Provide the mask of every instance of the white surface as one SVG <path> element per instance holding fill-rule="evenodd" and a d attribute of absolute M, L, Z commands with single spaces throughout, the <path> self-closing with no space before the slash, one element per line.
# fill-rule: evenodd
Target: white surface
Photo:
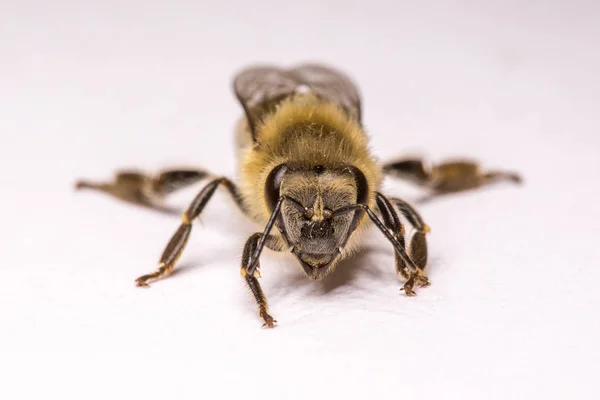
<path fill-rule="evenodd" d="M 408 2 L 303 1 L 291 6 L 280 1 L 220 4 L 216 1 L 127 2 L 105 1 L 4 2 L 0 8 L 0 178 L 3 193 L 0 238 L 3 258 L 0 285 L 0 399 L 43 398 L 82 399 L 281 398 L 534 399 L 598 399 L 600 266 L 598 252 L 599 194 L 599 5 L 591 1 Z M 485 166 L 513 168 L 524 174 L 525 186 L 500 185 L 438 201 L 419 207 L 431 227 L 429 276 L 434 284 L 411 299 L 401 294 L 394 274 L 392 251 L 383 238 L 373 235 L 372 251 L 344 265 L 325 283 L 306 281 L 293 261 L 268 253 L 262 257 L 263 286 L 279 327 L 264 331 L 239 273 L 239 256 L 246 237 L 256 228 L 242 220 L 222 192 L 207 208 L 174 275 L 146 290 L 133 287 L 134 278 L 153 269 L 164 245 L 179 222 L 178 217 L 151 213 L 92 193 L 74 193 L 71 186 L 77 177 L 107 178 L 116 167 L 138 167 L 153 171 L 168 165 L 200 165 L 228 175 L 234 171 L 232 126 L 241 111 L 230 90 L 230 80 L 236 70 L 252 62 L 290 63 L 318 59 L 344 69 L 356 79 L 364 94 L 365 118 L 376 154 L 383 159 L 418 150 L 436 160 L 462 154 L 482 160 Z M 387 180 L 386 192 L 413 199 L 418 193 L 409 186 Z M 198 187 L 174 197 L 173 204 L 184 207 Z"/>

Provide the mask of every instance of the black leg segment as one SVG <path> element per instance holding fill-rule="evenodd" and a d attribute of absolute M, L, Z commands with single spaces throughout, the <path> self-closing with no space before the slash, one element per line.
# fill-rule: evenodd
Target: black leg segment
<path fill-rule="evenodd" d="M 261 276 L 259 271 L 260 265 L 258 258 L 253 262 L 253 256 L 256 254 L 261 242 L 269 248 L 277 251 L 281 250 L 278 239 L 272 236 L 265 236 L 260 233 L 255 233 L 247 240 L 244 249 L 242 256 L 242 261 L 241 272 L 257 303 L 260 317 L 265 321 L 263 327 L 273 328 L 276 322 L 268 312 L 268 306 L 266 298 L 257 278 Z M 251 274 L 249 268 L 252 263 L 254 266 Z"/>
<path fill-rule="evenodd" d="M 422 286 L 428 285 L 429 281 L 423 272 L 427 258 L 427 246 L 424 234 L 416 238 L 418 231 L 412 237 L 410 243 L 410 247 L 407 253 L 415 265 L 415 269 L 409 268 L 404 258 L 400 256 L 397 251 L 395 255 L 396 271 L 400 274 L 407 280 L 403 288 L 407 295 L 415 295 L 414 288 L 415 284 Z M 405 230 L 391 202 L 382 193 L 376 193 L 376 203 L 386 227 L 403 248 L 406 248 L 404 236 Z"/>
<path fill-rule="evenodd" d="M 234 197 L 238 196 L 237 191 L 233 183 L 226 178 L 217 178 L 208 183 L 195 198 L 182 216 L 182 223 L 171 238 L 164 251 L 160 259 L 158 269 L 154 272 L 137 278 L 136 283 L 137 286 L 148 286 L 148 282 L 160 279 L 165 276 L 170 274 L 175 266 L 175 264 L 182 253 L 188 240 L 192 227 L 192 221 L 198 217 L 220 184 L 223 185 L 231 192 Z M 236 199 L 239 203 L 241 205 L 241 199 Z"/>

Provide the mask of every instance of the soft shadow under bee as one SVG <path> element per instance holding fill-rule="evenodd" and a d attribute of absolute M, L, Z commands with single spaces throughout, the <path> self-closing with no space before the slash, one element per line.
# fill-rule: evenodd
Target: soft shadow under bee
<path fill-rule="evenodd" d="M 362 289 L 367 290 L 366 286 L 360 285 L 361 280 L 357 279 L 359 275 L 367 275 L 376 280 L 386 281 L 386 275 L 393 276 L 393 272 L 385 269 L 378 260 L 378 258 L 389 252 L 383 250 L 379 251 L 369 248 L 367 251 L 358 253 L 351 257 L 342 260 L 330 274 L 324 280 L 307 280 L 305 274 L 298 268 L 282 268 L 289 263 L 294 264 L 292 260 L 286 257 L 279 260 L 279 261 L 272 259 L 265 262 L 280 264 L 279 266 L 272 266 L 272 268 L 277 268 L 281 267 L 281 276 L 278 277 L 277 282 L 268 290 L 273 291 L 273 298 L 279 297 L 284 298 L 291 294 L 307 291 L 316 295 L 333 294 L 338 289 L 346 287 L 351 287 L 358 290 Z M 391 258 L 394 255 L 388 254 Z"/>

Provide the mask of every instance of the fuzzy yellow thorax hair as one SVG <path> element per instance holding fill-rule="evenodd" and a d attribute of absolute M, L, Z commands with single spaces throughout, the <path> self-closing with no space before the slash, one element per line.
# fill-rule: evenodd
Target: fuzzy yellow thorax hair
<path fill-rule="evenodd" d="M 252 214 L 258 221 L 267 222 L 270 213 L 266 204 L 264 189 L 268 174 L 278 165 L 285 163 L 301 166 L 321 165 L 326 168 L 329 166 L 352 165 L 358 168 L 366 177 L 371 192 L 370 207 L 374 202 L 374 191 L 379 189 L 381 175 L 377 162 L 369 151 L 367 137 L 358 122 L 350 118 L 336 105 L 318 99 L 311 95 L 299 95 L 283 101 L 274 112 L 266 116 L 257 128 L 257 143 L 246 148 L 241 156 L 242 193 Z"/>

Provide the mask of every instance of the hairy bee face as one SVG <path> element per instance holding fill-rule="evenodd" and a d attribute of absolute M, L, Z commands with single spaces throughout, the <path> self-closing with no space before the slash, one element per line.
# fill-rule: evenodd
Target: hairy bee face
<path fill-rule="evenodd" d="M 293 252 L 300 262 L 306 274 L 313 279 L 321 279 L 331 272 L 337 263 L 340 253 L 352 232 L 353 228 L 353 213 L 346 213 L 342 215 L 332 215 L 333 211 L 357 202 L 357 187 L 354 177 L 345 170 L 328 170 L 322 167 L 317 167 L 309 170 L 288 170 L 282 178 L 280 186 L 280 194 L 290 198 L 294 202 L 283 202 L 281 212 L 281 226 L 289 243 L 293 248 Z"/>

